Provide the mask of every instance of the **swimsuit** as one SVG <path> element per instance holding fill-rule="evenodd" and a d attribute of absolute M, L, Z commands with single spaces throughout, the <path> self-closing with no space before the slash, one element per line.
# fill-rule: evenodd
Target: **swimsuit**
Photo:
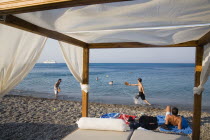
<path fill-rule="evenodd" d="M 143 92 L 139 92 L 139 95 L 136 96 L 137 100 L 140 96 L 142 100 L 145 100 L 145 96 Z"/>

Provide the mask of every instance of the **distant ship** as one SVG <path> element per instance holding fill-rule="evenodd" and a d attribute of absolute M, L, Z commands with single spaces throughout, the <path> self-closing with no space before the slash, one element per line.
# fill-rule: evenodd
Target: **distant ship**
<path fill-rule="evenodd" d="M 47 60 L 42 63 L 49 63 L 47 64 L 52 63 L 56 63 L 56 61 L 54 60 Z"/>

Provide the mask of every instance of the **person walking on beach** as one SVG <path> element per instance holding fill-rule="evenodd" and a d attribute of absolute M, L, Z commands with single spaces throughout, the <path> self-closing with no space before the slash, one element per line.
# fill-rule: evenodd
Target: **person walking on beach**
<path fill-rule="evenodd" d="M 178 129 L 182 129 L 182 117 L 178 115 L 178 108 L 174 107 L 173 107 L 171 111 L 171 107 L 169 106 L 168 106 L 166 107 L 166 111 L 165 124 L 168 125 L 178 126 Z"/>
<path fill-rule="evenodd" d="M 57 79 L 59 80 L 55 83 L 54 88 L 55 97 L 57 100 L 58 94 L 60 91 L 60 86 L 59 86 L 62 80 L 63 79 Z"/>
<path fill-rule="evenodd" d="M 149 105 L 151 105 L 145 98 L 144 88 L 142 83 L 142 79 L 140 78 L 138 78 L 138 84 L 126 84 L 129 86 L 138 86 L 139 94 L 134 98 L 138 99 L 140 96 L 142 100 Z"/>

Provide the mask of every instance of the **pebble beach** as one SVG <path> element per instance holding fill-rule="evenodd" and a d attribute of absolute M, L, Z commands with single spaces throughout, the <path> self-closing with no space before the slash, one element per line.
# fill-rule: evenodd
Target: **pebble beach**
<path fill-rule="evenodd" d="M 1 99 L 0 104 L 0 140 L 60 140 L 78 128 L 76 122 L 81 116 L 81 102 L 61 100 L 41 98 L 36 98 L 23 96 L 13 95 L 6 95 Z M 162 115 L 166 114 L 163 108 L 157 108 L 153 106 L 127 105 L 105 104 L 93 103 L 89 103 L 89 117 L 99 117 L 104 114 L 114 112 L 122 113 L 131 115 L 135 115 L 139 117 L 143 114 L 153 116 Z M 206 140 L 210 139 L 210 113 L 202 112 L 201 127 L 201 139 Z M 183 110 L 179 110 L 179 114 L 186 117 L 191 126 L 192 124 L 192 112 Z M 191 137 L 191 135 L 188 136 Z"/>

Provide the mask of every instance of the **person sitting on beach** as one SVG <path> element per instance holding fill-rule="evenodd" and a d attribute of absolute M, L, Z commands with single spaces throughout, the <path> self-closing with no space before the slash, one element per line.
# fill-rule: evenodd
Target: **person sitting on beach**
<path fill-rule="evenodd" d="M 173 107 L 171 111 L 171 107 L 169 106 L 168 106 L 166 107 L 166 111 L 165 124 L 168 125 L 178 126 L 178 129 L 182 129 L 182 117 L 178 115 L 178 108 L 174 107 Z"/>
<path fill-rule="evenodd" d="M 54 88 L 55 98 L 57 99 L 58 94 L 60 91 L 60 86 L 59 86 L 62 80 L 63 79 L 57 79 L 59 80 L 55 83 Z"/>
<path fill-rule="evenodd" d="M 127 84 L 130 86 L 138 86 L 139 94 L 135 97 L 137 100 L 140 96 L 142 100 L 149 105 L 151 105 L 145 98 L 144 88 L 142 83 L 142 79 L 140 78 L 138 78 L 138 84 Z"/>

